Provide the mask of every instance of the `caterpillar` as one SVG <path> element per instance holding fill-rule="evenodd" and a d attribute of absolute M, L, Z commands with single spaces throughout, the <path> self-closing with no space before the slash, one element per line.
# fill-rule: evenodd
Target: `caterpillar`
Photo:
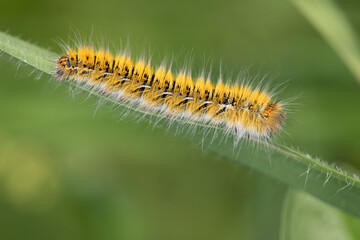
<path fill-rule="evenodd" d="M 226 84 L 219 80 L 215 85 L 210 80 L 200 76 L 194 81 L 190 74 L 183 72 L 176 74 L 162 66 L 155 69 L 143 60 L 133 61 L 129 55 L 125 54 L 113 56 L 108 50 L 96 50 L 87 46 L 81 46 L 77 48 L 70 48 L 57 60 L 56 77 L 59 81 L 67 79 L 80 84 L 84 84 L 118 101 L 126 101 L 137 107 L 161 114 L 163 116 L 179 119 L 184 119 L 208 125 L 223 126 L 238 139 L 245 138 L 254 138 L 264 140 L 270 140 L 273 135 L 279 132 L 283 125 L 286 116 L 284 106 L 280 101 L 275 101 L 270 93 L 242 84 Z"/>

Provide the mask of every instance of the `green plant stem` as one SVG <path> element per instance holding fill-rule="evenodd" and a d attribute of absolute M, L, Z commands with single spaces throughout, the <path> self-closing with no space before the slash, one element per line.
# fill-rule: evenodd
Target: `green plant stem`
<path fill-rule="evenodd" d="M 341 171 L 296 150 L 278 143 L 266 143 L 261 141 L 249 140 L 238 147 L 234 147 L 231 137 L 226 140 L 222 140 L 209 134 L 203 134 L 210 131 L 221 133 L 224 129 L 211 127 L 193 122 L 180 120 L 174 122 L 172 126 L 175 128 L 180 128 L 184 126 L 191 126 L 192 134 L 179 134 L 195 144 L 202 146 L 208 150 L 235 161 L 257 171 L 272 177 L 293 188 L 302 189 L 308 193 L 344 210 L 356 216 L 360 217 L 360 181 L 355 177 Z M 57 55 L 49 51 L 45 50 L 19 39 L 0 32 L 0 50 L 24 62 L 37 69 L 42 73 L 52 75 L 55 71 L 55 62 Z M 160 122 L 166 124 L 170 121 L 150 112 L 135 108 L 125 103 L 121 103 L 100 94 L 91 90 L 83 89 L 100 98 L 118 106 L 123 109 L 128 109 L 131 114 L 146 114 L 148 118 L 156 118 Z"/>

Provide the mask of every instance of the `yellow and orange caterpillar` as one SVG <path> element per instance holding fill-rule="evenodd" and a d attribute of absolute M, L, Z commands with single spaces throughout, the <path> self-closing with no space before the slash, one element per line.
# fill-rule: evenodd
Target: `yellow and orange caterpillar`
<path fill-rule="evenodd" d="M 282 103 L 274 101 L 269 93 L 241 85 L 233 85 L 225 84 L 220 81 L 215 85 L 201 77 L 194 81 L 189 74 L 180 73 L 175 75 L 164 67 L 154 69 L 142 60 L 134 62 L 128 55 L 111 55 L 108 51 L 100 50 L 96 51 L 89 47 L 84 46 L 77 49 L 70 49 L 58 59 L 56 76 L 59 80 L 68 79 L 73 80 L 80 84 L 84 84 L 114 98 L 119 101 L 126 101 L 140 108 L 145 108 L 151 111 L 159 113 L 164 116 L 179 119 L 185 119 L 211 125 L 222 125 L 238 139 L 245 137 L 267 140 L 279 131 L 283 125 L 285 117 L 285 111 Z"/>

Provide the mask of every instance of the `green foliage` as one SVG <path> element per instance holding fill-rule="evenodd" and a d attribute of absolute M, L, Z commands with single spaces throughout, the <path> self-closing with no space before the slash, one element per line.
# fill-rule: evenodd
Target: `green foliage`
<path fill-rule="evenodd" d="M 352 240 L 359 239 L 360 233 L 358 226 L 360 225 L 360 220 L 337 209 L 301 191 L 289 190 L 285 200 L 283 211 L 282 224 L 281 223 L 282 240 L 305 240 L 320 239 L 335 240 L 339 239 L 346 240 Z"/>
<path fill-rule="evenodd" d="M 202 146 L 209 151 L 214 152 L 229 159 L 233 160 L 257 171 L 272 177 L 284 183 L 293 188 L 302 189 L 308 193 L 321 199 L 354 215 L 360 217 L 360 181 L 352 175 L 348 174 L 296 150 L 280 144 L 271 144 L 267 145 L 262 142 L 250 142 L 250 146 L 243 146 L 240 152 L 233 149 L 232 140 L 227 141 L 223 141 L 219 138 L 213 139 L 211 135 L 205 137 L 203 133 L 209 130 L 207 126 L 200 125 L 190 122 L 185 123 L 190 124 L 196 127 L 193 134 L 179 134 L 197 145 Z M 3 33 L 0 33 L 0 50 L 30 65 L 44 73 L 51 75 L 54 71 L 54 62 L 56 55 L 46 50 L 37 47 L 31 44 Z M 136 110 L 125 104 L 113 102 L 123 109 L 130 109 L 132 114 L 137 114 Z M 148 119 L 160 118 L 161 117 L 149 113 Z M 104 100 L 110 101 L 97 93 L 91 92 L 91 94 L 96 95 Z M 256 149 L 260 151 L 254 153 L 253 144 L 261 146 Z M 183 128 L 184 122 L 176 123 L 179 128 Z M 223 129 L 209 129 L 213 131 L 223 131 Z M 166 119 L 160 120 L 166 124 Z"/>
<path fill-rule="evenodd" d="M 343 13 L 333 0 L 292 0 L 295 5 L 318 31 L 322 34 L 324 38 L 334 49 L 354 75 L 358 82 L 360 83 L 360 53 L 359 42 L 353 29 Z"/>

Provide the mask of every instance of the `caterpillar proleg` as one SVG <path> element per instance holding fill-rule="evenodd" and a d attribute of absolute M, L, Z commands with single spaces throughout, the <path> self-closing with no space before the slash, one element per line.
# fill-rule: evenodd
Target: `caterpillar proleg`
<path fill-rule="evenodd" d="M 87 46 L 80 47 L 68 49 L 65 54 L 57 60 L 56 78 L 60 80 L 68 79 L 79 84 L 84 84 L 118 101 L 126 101 L 135 107 L 144 109 L 177 119 L 183 119 L 201 123 L 206 125 L 226 127 L 226 131 L 236 136 L 237 140 L 244 138 L 252 138 L 264 140 L 268 140 L 282 128 L 285 118 L 285 110 L 282 103 L 274 100 L 272 95 L 264 90 L 255 89 L 243 84 L 227 84 L 219 81 L 214 85 L 210 80 L 200 76 L 194 81 L 190 74 L 182 72 L 175 74 L 162 66 L 155 69 L 143 60 L 135 61 L 127 54 L 114 56 L 105 50 L 96 50 Z"/>

